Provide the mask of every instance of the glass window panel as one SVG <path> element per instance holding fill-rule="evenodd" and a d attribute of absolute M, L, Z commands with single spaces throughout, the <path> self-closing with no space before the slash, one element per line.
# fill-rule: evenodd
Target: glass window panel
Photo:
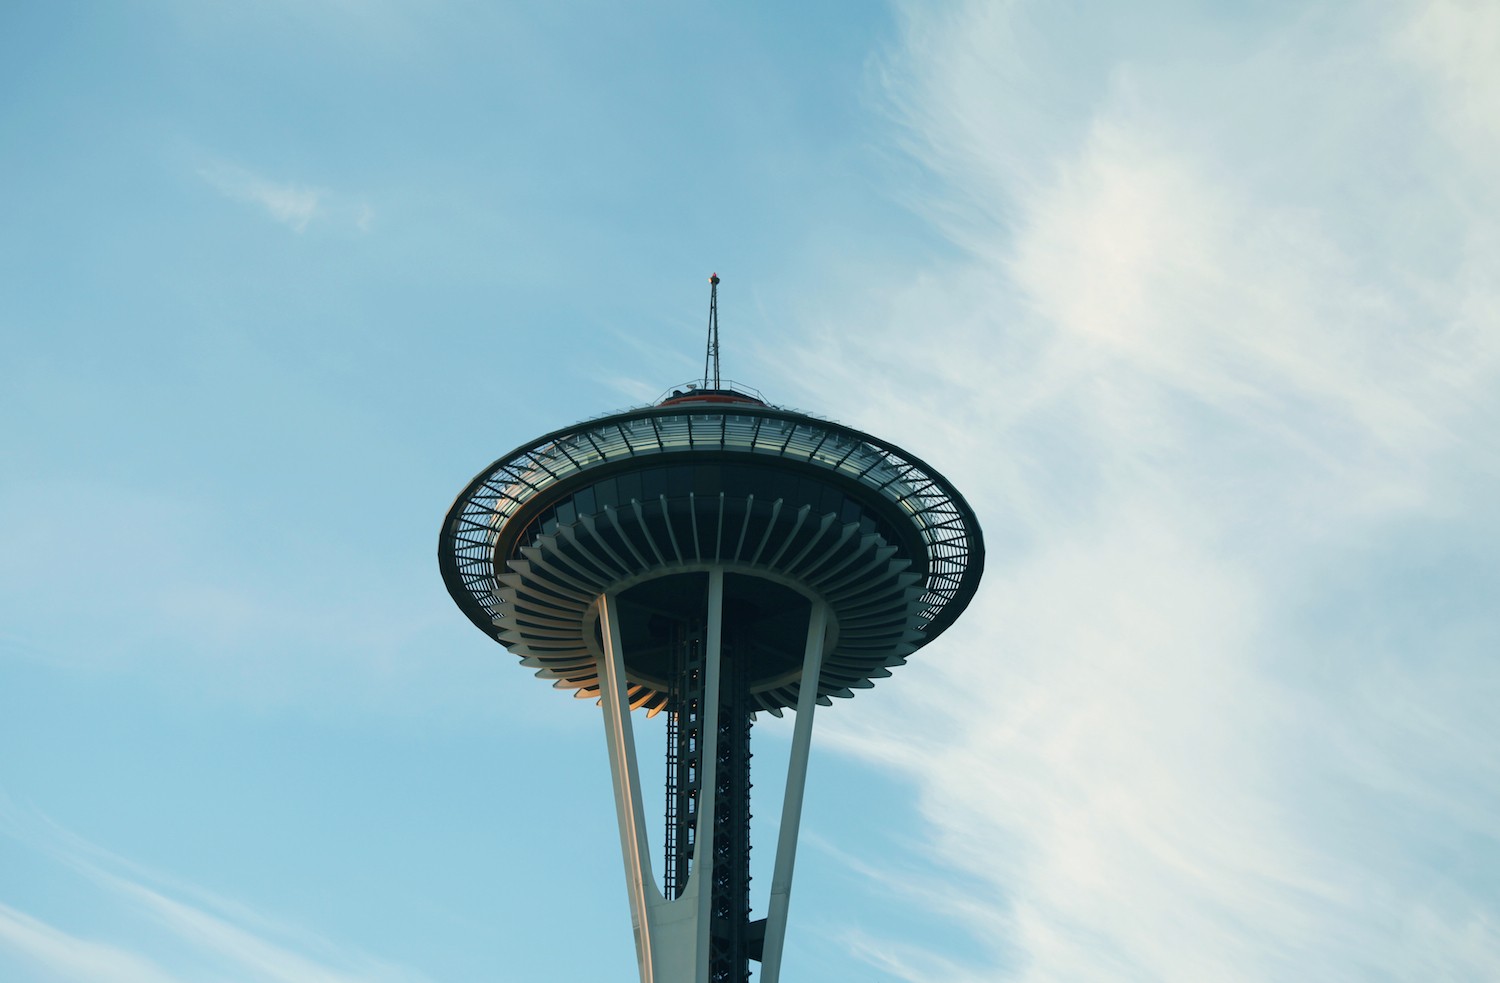
<path fill-rule="evenodd" d="M 819 512 L 822 514 L 839 512 L 842 504 L 843 496 L 838 490 L 830 486 L 824 485 L 819 504 Z"/>
<path fill-rule="evenodd" d="M 621 474 L 617 480 L 619 492 L 620 504 L 623 505 L 632 500 L 642 500 L 644 495 L 641 474 L 636 472 Z"/>

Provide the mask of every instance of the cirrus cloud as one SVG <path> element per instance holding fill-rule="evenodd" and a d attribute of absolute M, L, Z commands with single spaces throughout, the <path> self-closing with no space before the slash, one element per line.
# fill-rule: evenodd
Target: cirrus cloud
<path fill-rule="evenodd" d="M 1474 4 L 1406 4 L 1377 17 L 1353 4 L 1227 23 L 1126 12 L 1088 21 L 1038 4 L 906 7 L 902 45 L 882 64 L 879 81 L 930 184 L 906 195 L 959 250 L 955 258 L 873 291 L 850 315 L 828 315 L 803 357 L 826 367 L 845 414 L 946 466 L 985 520 L 991 552 L 987 583 L 971 612 L 880 701 L 820 725 L 846 752 L 904 771 L 916 787 L 927 830 L 914 849 L 981 882 L 952 906 L 993 958 L 955 968 L 890 941 L 869 962 L 903 980 L 1492 978 L 1500 974 L 1500 808 L 1491 749 L 1500 741 L 1494 571 L 1495 422 L 1500 421 L 1500 291 L 1493 278 L 1500 206 L 1479 161 L 1500 117 L 1472 111 L 1500 90 L 1500 21 Z M 851 347 L 844 317 L 870 326 Z"/>

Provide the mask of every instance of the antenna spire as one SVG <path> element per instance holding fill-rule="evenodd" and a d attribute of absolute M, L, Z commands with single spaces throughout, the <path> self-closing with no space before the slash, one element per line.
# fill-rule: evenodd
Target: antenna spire
<path fill-rule="evenodd" d="M 720 356 L 717 307 L 717 287 L 720 281 L 717 273 L 712 273 L 709 279 L 711 290 L 709 310 L 708 337 L 705 362 L 704 389 L 717 390 L 721 388 L 720 369 Z M 712 373 L 710 377 L 710 366 Z"/>

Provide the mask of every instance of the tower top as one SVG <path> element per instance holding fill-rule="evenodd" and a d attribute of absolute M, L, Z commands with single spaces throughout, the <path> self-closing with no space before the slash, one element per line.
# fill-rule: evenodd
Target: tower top
<path fill-rule="evenodd" d="M 764 397 L 755 389 L 722 378 L 721 371 L 717 305 L 717 288 L 721 280 L 717 273 L 712 273 L 708 279 L 711 286 L 708 329 L 704 372 L 701 378 L 672 387 L 656 400 L 657 406 L 683 402 L 702 403 L 750 403 L 765 405 Z"/>
<path fill-rule="evenodd" d="M 908 452 L 866 433 L 783 408 L 694 390 L 692 394 L 563 428 L 522 445 L 477 474 L 456 500 L 440 534 L 439 561 L 448 590 L 470 621 L 559 687 L 590 698 L 599 696 L 597 597 L 681 573 L 699 573 L 714 566 L 827 601 L 834 631 L 818 698 L 847 697 L 872 684 L 951 625 L 976 592 L 985 558 L 981 531 L 972 509 L 946 478 Z M 778 657 L 758 660 L 761 667 L 748 681 L 754 708 L 775 712 L 797 704 L 801 672 Z M 665 705 L 670 689 L 658 666 L 632 663 L 633 704 L 651 711 Z M 791 605 L 746 601 L 767 612 L 788 612 Z M 795 643 L 770 646 L 795 655 Z"/>

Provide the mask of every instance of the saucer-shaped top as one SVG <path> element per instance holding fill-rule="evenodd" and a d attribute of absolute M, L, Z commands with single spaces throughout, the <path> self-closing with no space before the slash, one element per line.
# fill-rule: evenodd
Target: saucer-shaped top
<path fill-rule="evenodd" d="M 649 610 L 670 618 L 668 599 L 697 596 L 690 576 L 716 567 L 727 571 L 726 630 L 741 645 L 753 705 L 773 711 L 796 702 L 800 672 L 800 643 L 789 612 L 815 598 L 829 603 L 832 627 L 819 688 L 821 701 L 866 687 L 949 626 L 972 598 L 983 570 L 983 539 L 973 511 L 947 480 L 916 457 L 862 432 L 755 401 L 667 398 L 663 403 L 574 425 L 518 448 L 479 473 L 458 497 L 443 524 L 438 556 L 448 590 L 469 619 L 559 686 L 588 697 L 598 694 L 598 597 L 607 591 L 620 595 L 628 622 L 623 645 L 632 704 L 658 710 L 666 700 L 666 683 L 654 666 Z"/>

